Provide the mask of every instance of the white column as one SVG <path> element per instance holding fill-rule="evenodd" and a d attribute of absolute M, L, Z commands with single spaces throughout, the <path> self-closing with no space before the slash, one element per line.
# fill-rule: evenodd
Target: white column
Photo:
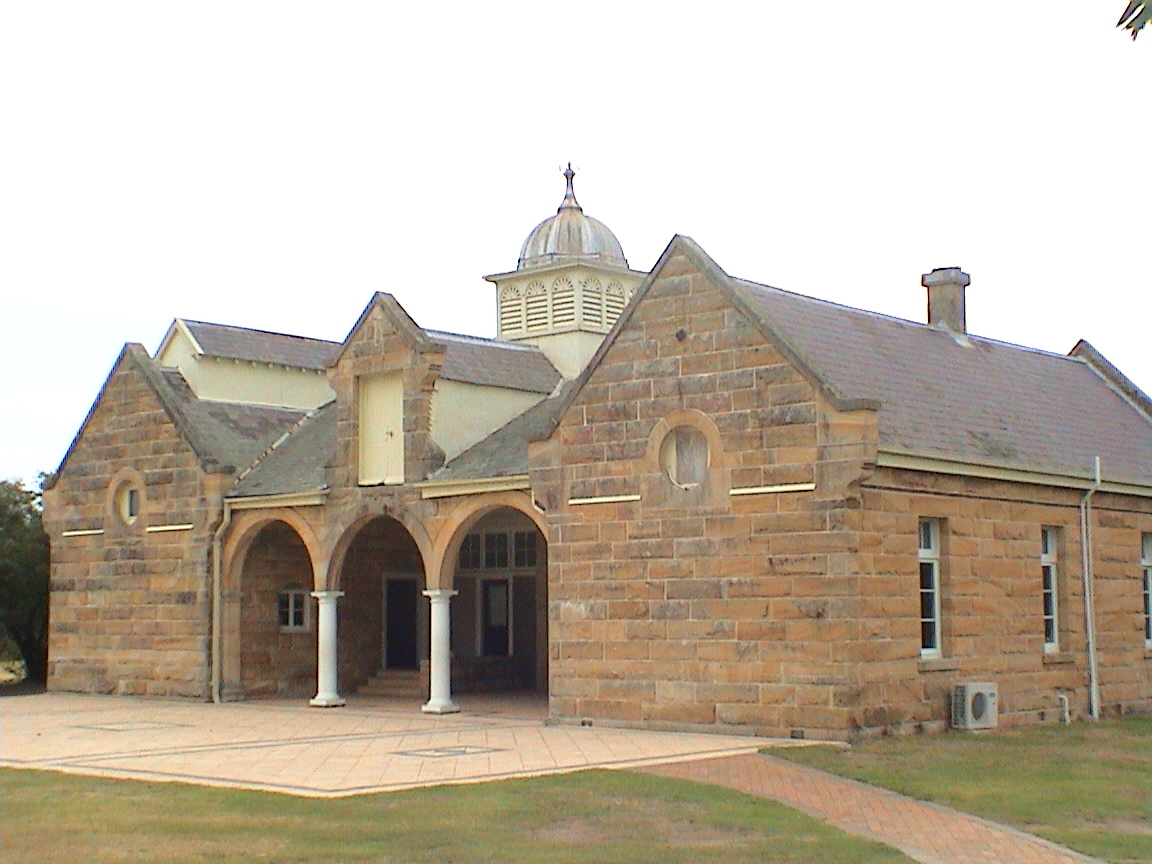
<path fill-rule="evenodd" d="M 310 594 L 318 600 L 318 665 L 317 682 L 318 692 L 310 701 L 310 705 L 320 707 L 332 707 L 345 705 L 345 701 L 337 691 L 337 612 L 336 601 L 345 594 L 340 591 L 315 591 Z"/>
<path fill-rule="evenodd" d="M 431 604 L 430 627 L 430 700 L 421 708 L 424 713 L 442 714 L 459 712 L 460 708 L 451 698 L 451 668 L 449 600 L 459 592 L 454 590 L 444 589 L 423 590 L 423 595 L 429 598 Z"/>

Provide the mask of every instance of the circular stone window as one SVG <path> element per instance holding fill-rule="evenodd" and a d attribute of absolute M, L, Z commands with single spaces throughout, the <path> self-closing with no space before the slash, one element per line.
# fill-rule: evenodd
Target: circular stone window
<path fill-rule="evenodd" d="M 665 473 L 674 484 L 685 489 L 694 488 L 702 484 L 706 478 L 710 457 L 707 439 L 701 431 L 694 426 L 682 425 L 674 428 L 665 436 L 660 447 L 660 463 Z"/>
<path fill-rule="evenodd" d="M 141 494 L 139 488 L 130 482 L 125 482 L 118 488 L 115 498 L 115 505 L 117 513 L 124 524 L 130 525 L 135 523 L 139 514 L 141 501 Z"/>

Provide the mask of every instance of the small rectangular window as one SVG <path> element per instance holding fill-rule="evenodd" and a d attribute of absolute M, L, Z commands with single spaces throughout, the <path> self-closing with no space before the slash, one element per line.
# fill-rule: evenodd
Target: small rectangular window
<path fill-rule="evenodd" d="M 1059 648 L 1058 583 L 1057 558 L 1057 528 L 1041 528 L 1041 568 L 1044 640 L 1044 651 L 1050 653 L 1057 652 Z"/>
<path fill-rule="evenodd" d="M 927 658 L 940 657 L 942 652 L 940 630 L 941 617 L 940 606 L 940 521 L 933 519 L 921 519 L 919 523 L 919 583 L 921 650 L 921 656 Z"/>
<path fill-rule="evenodd" d="M 1142 535 L 1142 579 L 1144 641 L 1146 648 L 1152 648 L 1152 533 Z"/>
<path fill-rule="evenodd" d="M 508 534 L 485 534 L 484 539 L 484 565 L 485 569 L 498 568 L 507 568 L 509 563 Z"/>
<path fill-rule="evenodd" d="M 479 569 L 481 565 L 481 539 L 479 534 L 470 534 L 465 537 L 460 548 L 459 559 L 459 563 L 460 569 Z"/>
<path fill-rule="evenodd" d="M 298 589 L 290 589 L 279 594 L 278 602 L 279 626 L 282 631 L 306 631 L 308 627 L 307 603 L 308 595 L 306 591 Z"/>
<path fill-rule="evenodd" d="M 514 566 L 520 568 L 535 567 L 537 563 L 537 534 L 533 531 L 514 533 Z"/>

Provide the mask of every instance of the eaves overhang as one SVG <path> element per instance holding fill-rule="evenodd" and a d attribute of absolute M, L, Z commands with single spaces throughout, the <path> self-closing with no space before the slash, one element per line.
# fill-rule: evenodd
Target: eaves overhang
<path fill-rule="evenodd" d="M 1094 476 L 1087 471 L 1082 474 L 1041 470 L 1006 464 L 986 463 L 929 455 L 894 449 L 880 449 L 877 455 L 876 466 L 900 469 L 1030 484 L 1085 491 L 1096 486 Z M 1147 498 L 1152 498 L 1152 485 L 1111 481 L 1104 480 L 1096 487 L 1099 492 L 1115 493 Z"/>
<path fill-rule="evenodd" d="M 426 481 L 413 484 L 414 488 L 418 489 L 423 499 L 473 495 L 494 492 L 529 490 L 530 486 L 528 474 L 491 478 L 431 481 Z"/>
<path fill-rule="evenodd" d="M 231 510 L 271 509 L 276 508 L 310 506 L 318 506 L 324 504 L 330 491 L 325 489 L 308 492 L 286 493 L 258 496 L 226 497 L 225 500 Z"/>

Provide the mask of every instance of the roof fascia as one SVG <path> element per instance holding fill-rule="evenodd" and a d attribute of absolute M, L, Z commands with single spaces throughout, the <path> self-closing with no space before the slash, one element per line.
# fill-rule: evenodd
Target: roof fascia
<path fill-rule="evenodd" d="M 882 449 L 877 454 L 876 466 L 892 468 L 1006 481 L 1080 490 L 1088 490 L 1095 485 L 1094 477 L 1089 474 L 1067 474 L 995 464 L 974 462 L 920 454 L 909 451 Z M 1122 482 L 1104 481 L 1098 487 L 1098 491 L 1152 498 L 1152 486 Z"/>
<path fill-rule="evenodd" d="M 323 505 L 328 497 L 328 489 L 310 492 L 282 493 L 258 496 L 226 497 L 230 510 L 245 510 Z"/>
<path fill-rule="evenodd" d="M 154 356 L 158 360 L 178 334 L 184 336 L 189 342 L 196 354 L 203 356 L 205 352 L 183 320 L 176 317 L 169 327 L 163 339 Z"/>
<path fill-rule="evenodd" d="M 1082 339 L 1073 347 L 1068 356 L 1083 361 L 1115 392 L 1139 412 L 1148 422 L 1152 423 L 1152 400 L 1132 381 L 1128 378 L 1087 341 Z"/>
<path fill-rule="evenodd" d="M 332 366 L 338 365 L 355 336 L 365 324 L 371 311 L 378 306 L 414 350 L 423 353 L 434 353 L 447 351 L 446 346 L 431 339 L 423 328 L 417 325 L 394 297 L 384 292 L 376 292 L 365 308 L 355 324 L 346 336 L 340 351 L 332 362 Z"/>
<path fill-rule="evenodd" d="M 494 283 L 512 278 L 545 274 L 550 272 L 571 269 L 575 266 L 585 267 L 607 275 L 612 275 L 624 273 L 641 278 L 649 275 L 643 271 L 637 271 L 630 268 L 609 265 L 595 259 L 588 259 L 572 258 L 533 267 L 494 274 L 482 277 L 487 281 Z"/>
<path fill-rule="evenodd" d="M 529 476 L 525 474 L 502 477 L 459 480 L 426 481 L 413 484 L 414 488 L 420 490 L 422 499 L 462 496 L 504 491 L 523 490 L 530 488 Z"/>

